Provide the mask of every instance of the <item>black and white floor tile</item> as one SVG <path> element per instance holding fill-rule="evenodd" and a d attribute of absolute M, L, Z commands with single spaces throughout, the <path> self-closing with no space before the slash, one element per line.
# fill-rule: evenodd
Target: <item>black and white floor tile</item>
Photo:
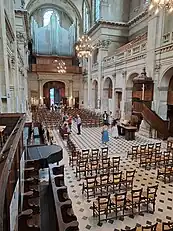
<path fill-rule="evenodd" d="M 64 151 L 63 153 L 64 157 L 61 163 L 65 165 L 65 181 L 68 188 L 69 195 L 73 203 L 73 208 L 79 222 L 79 226 L 81 231 L 85 231 L 89 230 L 94 231 L 118 231 L 118 230 L 131 228 L 137 226 L 149 224 L 157 222 L 173 220 L 173 183 L 165 184 L 161 181 L 156 179 L 156 170 L 146 170 L 139 167 L 138 163 L 131 160 L 132 159 L 127 159 L 127 152 L 131 147 L 133 145 L 137 145 L 149 143 L 154 143 L 159 141 L 157 140 L 149 139 L 136 135 L 136 141 L 127 141 L 121 137 L 118 139 L 114 139 L 110 137 L 110 140 L 108 144 L 109 149 L 110 157 L 115 156 L 121 156 L 121 164 L 120 166 L 122 170 L 131 169 L 136 169 L 137 171 L 135 176 L 134 187 L 139 188 L 144 187 L 142 188 L 146 189 L 147 185 L 152 185 L 159 184 L 159 187 L 157 195 L 156 210 L 154 214 L 145 213 L 140 215 L 135 216 L 134 218 L 126 217 L 122 220 L 110 220 L 107 222 L 102 222 L 102 224 L 98 226 L 98 221 L 97 217 L 93 219 L 92 212 L 92 199 L 87 201 L 86 196 L 81 194 L 82 184 L 83 180 L 80 180 L 75 177 L 75 168 L 70 167 L 68 163 L 68 153 L 66 147 L 66 141 L 62 141 L 62 140 L 59 136 L 58 132 L 54 130 L 53 132 L 56 143 L 64 147 Z M 101 140 L 101 128 L 82 128 L 82 135 L 77 135 L 76 127 L 73 127 L 71 137 L 74 142 L 79 149 L 95 148 L 102 147 Z M 162 141 L 162 148 L 164 149 L 167 145 Z"/>

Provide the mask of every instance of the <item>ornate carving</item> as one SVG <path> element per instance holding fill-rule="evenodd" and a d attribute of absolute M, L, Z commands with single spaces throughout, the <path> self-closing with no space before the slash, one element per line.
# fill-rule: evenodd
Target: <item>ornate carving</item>
<path fill-rule="evenodd" d="M 156 64 L 155 67 L 155 71 L 158 72 L 159 72 L 160 68 L 161 68 L 161 64 Z"/>
<path fill-rule="evenodd" d="M 98 41 L 94 46 L 94 48 L 103 48 L 108 49 L 108 48 L 111 43 L 111 41 L 107 39 L 108 40 L 98 40 Z"/>
<path fill-rule="evenodd" d="M 23 33 L 19 31 L 17 31 L 16 35 L 18 42 L 26 43 L 26 39 L 24 33 Z"/>

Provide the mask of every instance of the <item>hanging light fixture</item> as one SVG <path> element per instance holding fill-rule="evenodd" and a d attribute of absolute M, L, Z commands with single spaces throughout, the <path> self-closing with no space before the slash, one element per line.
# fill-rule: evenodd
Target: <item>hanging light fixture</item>
<path fill-rule="evenodd" d="M 55 60 L 54 59 L 53 64 L 57 64 L 57 69 L 58 73 L 59 73 L 63 74 L 67 72 L 67 70 L 65 62 L 63 60 L 57 61 L 59 60 Z"/>
<path fill-rule="evenodd" d="M 76 46 L 77 56 L 80 58 L 84 57 L 87 58 L 92 55 L 93 47 L 91 44 L 91 38 L 86 34 L 84 34 L 79 40 L 77 45 Z"/>
<path fill-rule="evenodd" d="M 159 11 L 159 10 L 164 9 L 168 11 L 168 12 L 172 12 L 173 10 L 173 0 L 151 0 L 151 3 L 149 7 L 149 10 L 152 10 L 154 8 L 155 10 L 156 15 Z"/>

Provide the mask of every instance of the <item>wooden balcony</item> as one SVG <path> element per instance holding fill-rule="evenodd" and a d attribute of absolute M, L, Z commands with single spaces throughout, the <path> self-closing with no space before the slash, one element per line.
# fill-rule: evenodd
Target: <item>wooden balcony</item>
<path fill-rule="evenodd" d="M 57 69 L 57 65 L 53 64 L 32 64 L 32 72 L 43 72 L 54 73 L 58 73 Z M 77 66 L 67 66 L 67 73 L 80 74 L 82 74 L 82 68 Z"/>

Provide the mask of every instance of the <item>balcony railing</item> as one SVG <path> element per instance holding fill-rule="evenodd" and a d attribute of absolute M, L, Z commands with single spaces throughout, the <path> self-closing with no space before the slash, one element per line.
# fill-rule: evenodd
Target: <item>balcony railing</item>
<path fill-rule="evenodd" d="M 50 64 L 32 64 L 32 72 L 49 72 L 58 73 L 57 66 L 58 65 Z M 82 74 L 82 68 L 77 66 L 67 66 L 67 73 L 80 74 Z"/>

